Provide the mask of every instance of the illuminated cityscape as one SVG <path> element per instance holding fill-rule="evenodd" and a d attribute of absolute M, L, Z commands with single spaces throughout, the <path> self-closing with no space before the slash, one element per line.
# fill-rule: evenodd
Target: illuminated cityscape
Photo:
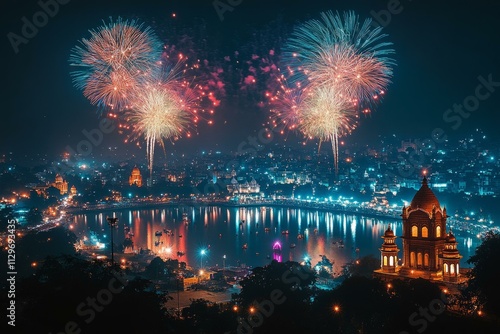
<path fill-rule="evenodd" d="M 2 259 L 2 295 L 7 333 L 98 333 L 109 330 L 130 333 L 430 333 L 467 332 L 496 333 L 500 322 L 500 268 L 497 260 L 500 253 L 500 139 L 498 129 L 499 82 L 497 4 L 493 2 L 442 4 L 366 0 L 358 3 L 237 1 L 115 2 L 44 0 L 30 4 L 9 4 L 5 14 L 7 76 L 6 103 L 0 126 L 0 252 Z"/>

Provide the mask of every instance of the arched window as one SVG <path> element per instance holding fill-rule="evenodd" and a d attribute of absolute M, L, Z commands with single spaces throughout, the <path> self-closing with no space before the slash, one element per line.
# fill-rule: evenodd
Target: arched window
<path fill-rule="evenodd" d="M 423 228 L 422 226 L 422 237 L 427 238 L 428 236 L 428 228 L 424 226 Z"/>
<path fill-rule="evenodd" d="M 394 260 L 392 256 L 390 256 L 389 259 L 389 264 L 391 267 L 394 266 Z"/>
<path fill-rule="evenodd" d="M 427 267 L 429 266 L 429 255 L 426 253 L 424 256 L 424 266 Z"/>
<path fill-rule="evenodd" d="M 455 269 L 454 271 L 455 268 L 453 264 L 451 264 L 450 267 L 450 272 L 452 275 L 455 274 Z"/>
<path fill-rule="evenodd" d="M 444 272 L 447 273 L 448 273 L 448 264 L 446 263 L 444 263 Z"/>
<path fill-rule="evenodd" d="M 459 264 L 456 264 L 456 270 L 458 276 L 459 273 Z"/>
<path fill-rule="evenodd" d="M 387 256 L 384 256 L 383 261 L 384 266 L 387 266 Z"/>
<path fill-rule="evenodd" d="M 415 265 L 415 252 L 411 252 L 410 255 L 410 267 L 414 267 Z"/>
<path fill-rule="evenodd" d="M 422 253 L 419 252 L 417 255 L 417 266 L 422 266 Z"/>
<path fill-rule="evenodd" d="M 418 230 L 417 226 L 412 226 L 411 233 L 412 237 L 418 237 Z"/>
<path fill-rule="evenodd" d="M 441 228 L 442 227 L 438 226 L 436 228 L 436 238 L 440 238 L 441 236 Z"/>

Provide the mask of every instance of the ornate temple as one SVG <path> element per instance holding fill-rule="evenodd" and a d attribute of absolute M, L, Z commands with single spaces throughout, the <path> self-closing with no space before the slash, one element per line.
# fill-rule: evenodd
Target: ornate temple
<path fill-rule="evenodd" d="M 446 208 L 442 208 L 438 200 L 428 185 L 427 178 L 423 178 L 422 184 L 408 207 L 403 207 L 402 214 L 403 225 L 402 246 L 402 262 L 400 266 L 398 256 L 399 250 L 396 244 L 396 236 L 390 225 L 382 237 L 384 241 L 380 249 L 381 255 L 381 268 L 374 272 L 374 276 L 384 279 L 405 278 L 419 278 L 454 283 L 459 283 L 465 280 L 460 274 L 459 264 L 461 257 L 458 251 L 456 237 L 450 232 L 446 234 L 446 223 L 447 217 Z"/>
<path fill-rule="evenodd" d="M 51 185 L 56 188 L 60 191 L 61 196 L 67 193 L 68 191 L 68 184 L 63 178 L 61 175 L 57 174 L 55 178 L 55 182 Z"/>
<path fill-rule="evenodd" d="M 133 169 L 129 178 L 129 185 L 135 185 L 138 187 L 142 187 L 142 176 L 140 171 L 138 167 L 136 165 Z"/>
<path fill-rule="evenodd" d="M 231 181 L 231 182 L 227 187 L 228 191 L 232 194 L 256 194 L 260 192 L 260 186 L 253 177 L 249 184 L 249 182 L 240 183 L 236 180 L 234 176 L 233 177 Z"/>

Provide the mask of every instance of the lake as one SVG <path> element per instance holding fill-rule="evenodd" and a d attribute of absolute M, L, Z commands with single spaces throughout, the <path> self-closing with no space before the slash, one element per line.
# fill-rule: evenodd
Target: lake
<path fill-rule="evenodd" d="M 301 262 L 307 256 L 312 259 L 311 264 L 316 264 L 324 254 L 334 263 L 334 272 L 340 272 L 342 265 L 359 257 L 371 254 L 378 258 L 383 234 L 389 224 L 399 237 L 402 233 L 402 221 L 383 218 L 372 218 L 359 215 L 333 213 L 319 210 L 309 209 L 274 207 L 242 207 L 202 206 L 198 207 L 160 207 L 153 209 L 125 209 L 100 213 L 75 214 L 72 224 L 74 233 L 80 238 L 94 234 L 109 248 L 110 229 L 106 219 L 110 215 L 118 218 L 118 227 L 114 233 L 115 245 L 121 245 L 127 235 L 131 235 L 135 249 L 150 249 L 165 258 L 177 258 L 193 267 L 222 266 L 234 266 L 247 265 L 252 267 L 266 265 L 273 257 L 273 245 L 278 241 L 282 246 L 281 254 L 283 261 L 289 260 Z M 466 261 L 481 241 L 474 237 L 466 237 L 457 235 L 458 247 L 462 256 L 461 265 L 468 268 Z M 402 241 L 398 237 L 397 242 L 400 249 L 399 257 L 402 257 Z M 178 252 L 185 254 L 178 257 Z"/>

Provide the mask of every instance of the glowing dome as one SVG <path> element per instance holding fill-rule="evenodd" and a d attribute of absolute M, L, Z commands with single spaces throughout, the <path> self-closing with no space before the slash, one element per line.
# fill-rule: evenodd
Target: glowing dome
<path fill-rule="evenodd" d="M 428 178 L 424 177 L 421 188 L 418 191 L 411 202 L 410 206 L 410 210 L 421 209 L 429 213 L 431 213 L 434 207 L 438 210 L 442 209 L 441 208 L 440 204 L 437 198 L 433 192 L 428 185 L 427 179 Z"/>
<path fill-rule="evenodd" d="M 456 239 L 452 232 L 450 231 L 447 236 L 446 238 L 446 242 L 449 243 L 455 243 L 456 241 Z"/>
<path fill-rule="evenodd" d="M 384 235 L 384 237 L 394 237 L 394 231 L 392 230 L 390 224 L 388 228 L 385 232 Z"/>

